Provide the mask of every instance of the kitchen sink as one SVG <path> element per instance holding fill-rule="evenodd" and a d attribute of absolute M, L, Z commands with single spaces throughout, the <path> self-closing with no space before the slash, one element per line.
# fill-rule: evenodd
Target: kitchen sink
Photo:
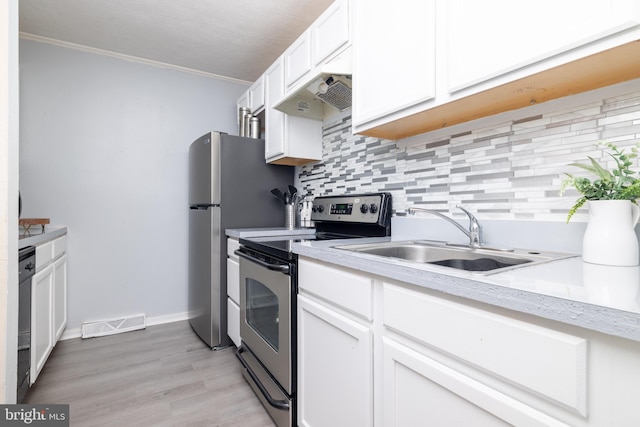
<path fill-rule="evenodd" d="M 340 245 L 333 248 L 365 254 L 398 259 L 414 263 L 436 265 L 483 274 L 494 273 L 523 266 L 535 265 L 555 260 L 577 256 L 572 254 L 511 249 L 507 250 L 487 247 L 480 248 L 452 245 L 440 242 L 414 241 L 405 241 L 401 242 L 389 242 L 369 244 Z"/>

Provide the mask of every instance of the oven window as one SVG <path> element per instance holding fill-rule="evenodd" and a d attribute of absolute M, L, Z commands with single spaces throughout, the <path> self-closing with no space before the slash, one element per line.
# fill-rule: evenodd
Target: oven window
<path fill-rule="evenodd" d="M 259 335 L 276 351 L 278 351 L 279 333 L 278 334 L 279 314 L 279 304 L 277 296 L 261 283 L 253 279 L 246 278 L 246 323 Z"/>

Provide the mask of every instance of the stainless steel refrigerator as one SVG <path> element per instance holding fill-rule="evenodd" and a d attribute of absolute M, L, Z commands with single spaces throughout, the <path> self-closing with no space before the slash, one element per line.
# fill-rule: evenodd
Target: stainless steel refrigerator
<path fill-rule="evenodd" d="M 204 135 L 191 144 L 189 152 L 189 318 L 191 326 L 204 342 L 214 349 L 228 346 L 232 343 L 227 335 L 226 284 L 226 229 L 252 227 L 284 227 L 284 205 L 269 192 L 274 188 L 284 189 L 294 181 L 294 168 L 290 166 L 270 165 L 265 163 L 264 140 L 239 137 L 217 132 L 211 132 Z"/>

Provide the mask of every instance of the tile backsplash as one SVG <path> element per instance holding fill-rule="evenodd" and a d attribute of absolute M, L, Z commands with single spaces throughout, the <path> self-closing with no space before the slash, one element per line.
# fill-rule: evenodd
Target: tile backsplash
<path fill-rule="evenodd" d="M 559 191 L 565 172 L 584 175 L 580 169 L 568 165 L 573 162 L 586 162 L 588 156 L 611 163 L 612 159 L 606 159 L 597 143 L 604 141 L 615 143 L 620 147 L 629 147 L 640 141 L 640 91 L 609 98 L 567 110 L 538 115 L 504 123 L 498 126 L 450 136 L 435 142 L 404 147 L 394 141 L 355 135 L 351 133 L 351 116 L 325 123 L 323 130 L 323 161 L 299 168 L 300 183 L 304 191 L 316 195 L 385 191 L 392 192 L 394 209 L 398 214 L 413 206 L 430 208 L 462 217 L 454 206 L 462 203 L 481 218 L 565 221 L 569 209 L 578 197 L 576 190 L 569 190 L 561 197 Z M 587 208 L 581 208 L 572 221 L 586 221 Z"/>

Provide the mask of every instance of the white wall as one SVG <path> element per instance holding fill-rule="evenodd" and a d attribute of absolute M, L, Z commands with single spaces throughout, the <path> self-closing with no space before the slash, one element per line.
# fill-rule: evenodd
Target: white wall
<path fill-rule="evenodd" d="M 18 244 L 17 222 L 18 152 L 19 109 L 18 88 L 18 4 L 17 0 L 0 3 L 0 28 L 4 29 L 0 34 L 0 109 L 0 186 L 0 403 L 15 403 L 16 397 L 18 306 L 18 264 L 17 260 Z"/>
<path fill-rule="evenodd" d="M 210 129 L 236 134 L 236 100 L 245 89 L 245 85 L 132 62 L 27 40 L 20 40 L 20 67 L 21 132 L 20 149 L 20 186 L 23 202 L 23 217 L 50 217 L 51 224 L 68 226 L 68 287 L 69 329 L 79 328 L 83 322 L 141 313 L 151 317 L 185 315 L 187 311 L 187 242 L 188 238 L 187 179 L 188 145 Z"/>

